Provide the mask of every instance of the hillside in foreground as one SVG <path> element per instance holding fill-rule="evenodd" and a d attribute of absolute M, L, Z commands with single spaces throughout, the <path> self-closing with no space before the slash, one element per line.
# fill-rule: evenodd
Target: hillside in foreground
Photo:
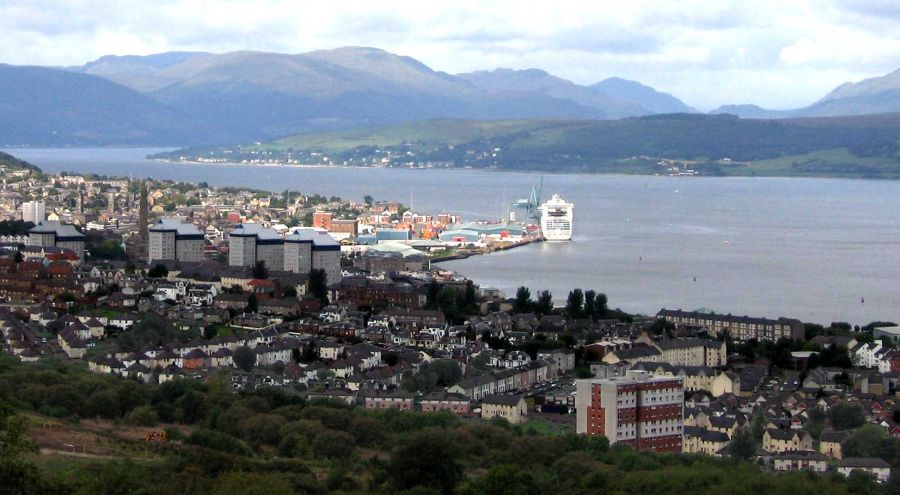
<path fill-rule="evenodd" d="M 0 353 L 0 493 L 103 494 L 323 494 L 327 493 L 512 494 L 570 493 L 683 494 L 686 486 L 698 494 L 815 493 L 821 495 L 853 493 L 889 493 L 892 487 L 880 487 L 864 477 L 817 476 L 806 473 L 774 474 L 749 462 L 698 455 L 678 455 L 637 452 L 628 447 L 610 447 L 604 438 L 538 430 L 532 425 L 512 426 L 505 422 L 461 418 L 451 414 L 366 409 L 328 402 L 310 402 L 273 387 L 233 394 L 227 376 L 216 376 L 207 381 L 179 379 L 159 385 L 143 385 L 129 379 L 92 375 L 81 367 L 56 363 L 25 365 Z M 146 433 L 167 431 L 166 441 L 145 441 Z"/>
<path fill-rule="evenodd" d="M 194 148 L 159 155 L 155 158 L 259 163 L 263 162 L 424 167 L 442 166 L 562 172 L 632 173 L 682 173 L 686 170 L 701 175 L 750 175 L 900 178 L 900 114 L 837 118 L 784 119 L 780 120 L 742 119 L 729 115 L 668 114 L 609 121 L 583 120 L 435 120 L 368 129 L 300 134 L 269 143 L 223 148 Z"/>

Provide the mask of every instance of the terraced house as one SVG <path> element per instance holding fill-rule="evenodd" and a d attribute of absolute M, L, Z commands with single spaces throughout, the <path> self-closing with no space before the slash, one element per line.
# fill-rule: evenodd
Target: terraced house
<path fill-rule="evenodd" d="M 657 314 L 657 318 L 664 318 L 674 324 L 705 327 L 718 336 L 727 333 L 736 341 L 742 342 L 754 339 L 759 340 L 776 341 L 782 338 L 797 339 L 804 339 L 805 329 L 803 324 L 800 320 L 781 317 L 777 319 L 773 319 L 743 316 L 724 315 L 709 313 L 662 309 Z"/>

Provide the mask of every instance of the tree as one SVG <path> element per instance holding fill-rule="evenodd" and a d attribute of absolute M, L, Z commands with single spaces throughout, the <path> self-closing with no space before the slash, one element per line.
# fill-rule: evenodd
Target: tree
<path fill-rule="evenodd" d="M 435 280 L 431 280 L 426 287 L 426 309 L 437 309 L 437 298 L 441 290 L 441 285 Z"/>
<path fill-rule="evenodd" d="M 544 290 L 539 293 L 538 299 L 535 306 L 535 311 L 542 315 L 550 314 L 553 310 L 553 304 L 552 295 L 549 290 Z"/>
<path fill-rule="evenodd" d="M 395 366 L 399 361 L 399 355 L 395 352 L 386 352 L 382 354 L 382 360 L 386 366 Z"/>
<path fill-rule="evenodd" d="M 875 425 L 865 425 L 852 433 L 842 444 L 842 453 L 844 457 L 882 457 L 889 462 L 893 460 L 895 466 L 900 460 L 900 439 L 893 439 L 887 436 L 886 432 L 879 426 Z M 891 454 L 892 446 L 894 451 L 893 455 L 894 459 L 891 459 Z"/>
<path fill-rule="evenodd" d="M 524 286 L 520 286 L 517 290 L 513 306 L 514 313 L 524 313 L 530 311 L 532 306 L 531 294 L 529 289 Z"/>
<path fill-rule="evenodd" d="M 254 265 L 251 271 L 253 277 L 259 279 L 267 279 L 269 276 L 269 271 L 264 260 L 258 260 Z"/>
<path fill-rule="evenodd" d="M 258 310 L 258 299 L 256 295 L 252 293 L 249 297 L 247 304 L 244 310 L 249 313 L 256 313 Z"/>
<path fill-rule="evenodd" d="M 586 316 L 591 317 L 595 316 L 596 312 L 596 308 L 595 306 L 597 293 L 593 290 L 588 290 L 584 292 L 584 312 Z"/>
<path fill-rule="evenodd" d="M 455 360 L 449 359 L 434 359 L 427 367 L 428 372 L 435 374 L 438 385 L 444 387 L 451 387 L 460 381 L 462 377 L 462 371 L 459 365 Z"/>
<path fill-rule="evenodd" d="M 566 311 L 570 318 L 577 318 L 582 317 L 584 300 L 584 295 L 581 289 L 575 289 L 570 292 L 567 300 Z"/>
<path fill-rule="evenodd" d="M 454 288 L 450 286 L 444 286 L 437 296 L 436 303 L 437 309 L 441 310 L 447 320 L 455 322 L 461 319 L 459 315 L 460 309 L 458 302 L 458 291 Z"/>
<path fill-rule="evenodd" d="M 157 412 L 150 405 L 141 405 L 130 411 L 125 417 L 125 422 L 130 425 L 137 426 L 155 426 L 159 420 Z"/>
<path fill-rule="evenodd" d="M 490 363 L 490 355 L 486 352 L 481 352 L 474 357 L 475 358 L 470 359 L 468 364 L 473 367 L 480 369 L 486 368 Z"/>
<path fill-rule="evenodd" d="M 849 430 L 857 428 L 865 424 L 865 411 L 861 405 L 847 402 L 841 402 L 829 409 L 828 416 L 835 429 L 840 430 Z"/>
<path fill-rule="evenodd" d="M 494 467 L 486 474 L 469 482 L 460 492 L 464 495 L 488 494 L 497 495 L 537 495 L 543 492 L 536 483 L 532 472 L 517 466 L 507 464 Z"/>
<path fill-rule="evenodd" d="M 326 272 L 322 269 L 312 269 L 309 274 L 309 285 L 310 293 L 323 304 L 328 304 L 328 284 Z"/>
<path fill-rule="evenodd" d="M 480 310 L 478 306 L 477 294 L 475 288 L 473 280 L 467 280 L 465 289 L 463 293 L 462 299 L 459 303 L 459 308 L 467 314 L 477 314 Z"/>
<path fill-rule="evenodd" d="M 257 360 L 255 352 L 247 346 L 242 346 L 235 349 L 233 356 L 233 361 L 238 368 L 246 372 L 250 372 L 255 365 Z"/>
<path fill-rule="evenodd" d="M 313 451 L 319 456 L 331 459 L 345 459 L 353 454 L 355 447 L 355 440 L 353 436 L 345 432 L 326 429 L 315 437 L 312 445 Z"/>
<path fill-rule="evenodd" d="M 388 470 L 389 475 L 397 489 L 403 490 L 421 486 L 440 489 L 444 493 L 451 493 L 462 478 L 463 473 L 460 461 L 462 453 L 455 439 L 451 437 L 448 431 L 438 428 L 427 428 L 411 434 L 406 441 L 394 451 Z"/>
<path fill-rule="evenodd" d="M 764 436 L 767 423 L 767 420 L 765 416 L 762 412 L 758 412 L 753 415 L 751 425 L 751 432 L 753 437 L 756 442 L 762 442 Z"/>
<path fill-rule="evenodd" d="M 738 429 L 735 433 L 728 447 L 729 454 L 733 457 L 746 460 L 751 459 L 755 454 L 757 450 L 757 443 L 750 428 L 744 427 Z"/>
<path fill-rule="evenodd" d="M 808 411 L 809 420 L 805 427 L 806 431 L 817 441 L 820 437 L 825 425 L 825 421 L 827 417 L 826 413 L 822 408 L 817 406 Z"/>
<path fill-rule="evenodd" d="M 605 316 L 609 312 L 608 305 L 608 299 L 605 293 L 597 293 L 594 302 L 594 306 L 593 313 L 595 317 L 601 318 Z"/>
<path fill-rule="evenodd" d="M 159 264 L 155 264 L 148 272 L 148 277 L 155 278 L 165 278 L 168 274 L 168 270 L 165 265 Z"/>

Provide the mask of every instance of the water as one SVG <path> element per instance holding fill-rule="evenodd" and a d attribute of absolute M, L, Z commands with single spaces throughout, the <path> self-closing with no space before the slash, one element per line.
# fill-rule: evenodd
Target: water
<path fill-rule="evenodd" d="M 721 312 L 773 317 L 787 316 L 815 322 L 848 321 L 859 325 L 874 320 L 900 320 L 900 182 L 833 179 L 740 178 L 704 178 L 544 174 L 544 198 L 555 192 L 576 205 L 574 242 L 538 245 L 443 264 L 483 285 L 499 288 L 511 295 L 519 285 L 528 285 L 533 293 L 548 288 L 560 302 L 573 287 L 607 292 L 611 305 L 630 311 L 654 314 L 661 307 L 691 309 L 706 307 Z M 527 195 L 541 174 L 443 170 L 252 167 L 248 166 L 173 164 L 142 159 L 155 149 L 17 149 L 9 151 L 53 173 L 63 170 L 167 179 L 274 190 L 288 189 L 358 199 L 369 193 L 377 199 L 396 199 L 427 213 L 446 211 L 461 213 L 466 219 L 497 218 L 506 212 L 506 204 Z"/>

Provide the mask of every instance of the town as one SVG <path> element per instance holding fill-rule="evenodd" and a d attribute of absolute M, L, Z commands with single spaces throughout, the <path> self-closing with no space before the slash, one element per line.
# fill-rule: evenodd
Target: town
<path fill-rule="evenodd" d="M 860 328 L 837 322 L 825 327 L 789 318 L 768 319 L 711 312 L 663 309 L 651 316 L 628 314 L 610 307 L 605 293 L 573 288 L 563 306 L 556 306 L 548 291 L 532 295 L 524 286 L 511 297 L 440 268 L 440 258 L 530 242 L 533 232 L 515 223 L 464 223 L 457 214 L 419 215 L 393 201 L 348 201 L 288 191 L 277 193 L 167 182 L 62 174 L 52 175 L 8 162 L 2 169 L 0 263 L 0 349 L 27 364 L 58 360 L 102 374 L 154 385 L 181 380 L 206 382 L 226 375 L 231 393 L 274 388 L 309 401 L 332 401 L 364 409 L 451 413 L 469 421 L 498 421 L 535 430 L 578 433 L 641 450 L 751 459 L 774 471 L 867 472 L 882 484 L 890 478 L 900 436 L 900 325 L 877 321 Z M 874 446 L 893 441 L 893 455 Z"/>

